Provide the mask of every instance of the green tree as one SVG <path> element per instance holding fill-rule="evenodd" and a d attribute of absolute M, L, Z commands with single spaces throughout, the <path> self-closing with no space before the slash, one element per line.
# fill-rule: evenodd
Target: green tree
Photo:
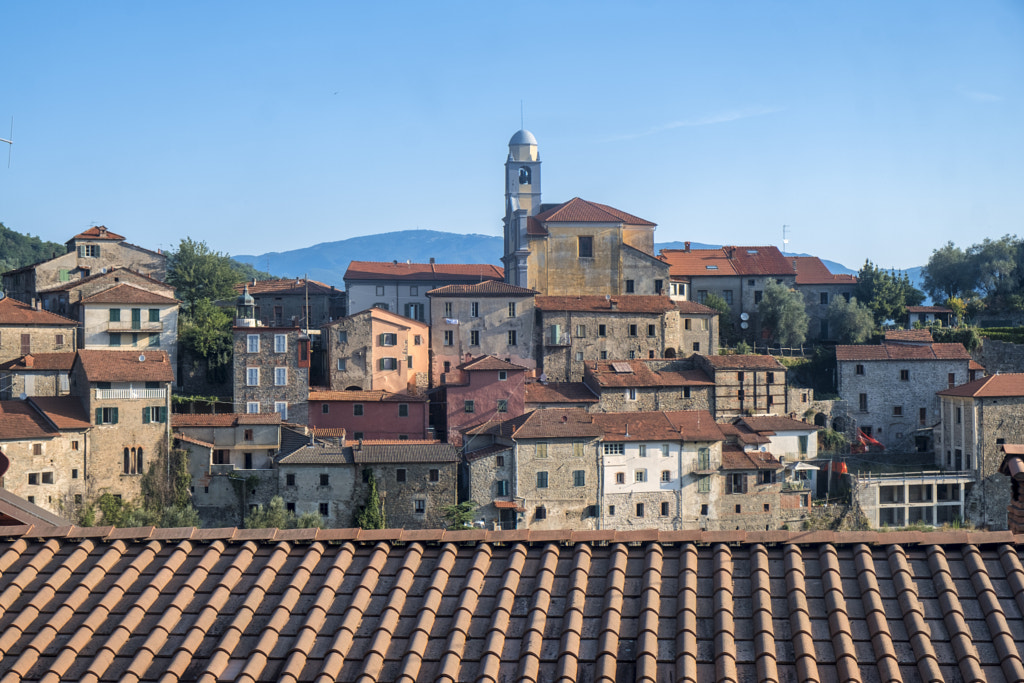
<path fill-rule="evenodd" d="M 189 313 L 181 317 L 179 324 L 179 344 L 197 356 L 206 359 L 210 369 L 230 365 L 233 357 L 233 338 L 231 330 L 233 321 L 230 313 L 216 306 L 207 299 L 199 299 L 193 306 Z"/>
<path fill-rule="evenodd" d="M 369 485 L 370 489 L 366 506 L 357 516 L 356 521 L 359 527 L 366 529 L 382 529 L 386 528 L 386 519 L 383 504 L 380 498 L 375 477 L 373 475 L 372 470 L 364 470 L 364 474 L 369 472 Z"/>
<path fill-rule="evenodd" d="M 770 282 L 765 286 L 762 299 L 758 306 L 761 327 L 768 330 L 773 340 L 785 346 L 798 346 L 804 342 L 808 327 L 808 318 L 803 297 L 798 293 L 782 284 Z"/>
<path fill-rule="evenodd" d="M 259 505 L 246 516 L 243 523 L 246 528 L 272 528 L 283 529 L 306 528 L 321 528 L 323 524 L 323 518 L 315 512 L 308 512 L 297 517 L 295 513 L 287 509 L 282 497 L 274 496 L 266 506 Z"/>
<path fill-rule="evenodd" d="M 242 281 L 242 277 L 235 269 L 233 260 L 226 254 L 212 250 L 203 242 L 197 242 L 187 237 L 181 240 L 179 247 L 176 251 L 168 253 L 167 270 L 167 282 L 175 288 L 176 296 L 183 302 L 183 309 L 186 314 L 190 313 L 197 301 L 204 299 L 212 301 L 235 297 L 234 285 Z"/>
<path fill-rule="evenodd" d="M 844 434 L 829 428 L 818 431 L 818 440 L 821 451 L 827 453 L 835 453 L 844 452 L 848 445 L 848 441 Z"/>
<path fill-rule="evenodd" d="M 471 500 L 453 505 L 445 506 L 441 508 L 442 513 L 446 520 L 447 529 L 452 530 L 465 530 L 473 528 L 473 517 L 477 504 Z"/>
<path fill-rule="evenodd" d="M 871 335 L 875 329 L 874 318 L 871 311 L 854 297 L 847 301 L 843 296 L 835 296 L 829 305 L 827 316 L 829 323 L 829 329 L 836 340 L 846 344 L 857 344 L 865 342 Z"/>
<path fill-rule="evenodd" d="M 924 293 L 913 287 L 906 273 L 898 273 L 894 270 L 887 271 L 878 268 L 868 259 L 858 274 L 858 282 L 855 292 L 856 297 L 873 312 L 876 325 L 881 325 L 888 320 L 900 320 L 905 318 L 907 306 L 920 304 L 924 299 Z"/>
<path fill-rule="evenodd" d="M 191 476 L 188 470 L 187 452 L 176 450 L 153 460 L 141 480 L 142 496 L 135 502 L 121 499 L 108 492 L 103 494 L 92 504 L 84 506 L 80 513 L 79 522 L 82 526 L 91 526 L 97 522 L 96 507 L 101 512 L 101 524 L 122 527 L 154 526 L 167 528 L 176 527 L 200 526 L 199 516 L 191 502 Z"/>
<path fill-rule="evenodd" d="M 732 345 L 737 341 L 738 337 L 735 324 L 730 306 L 723 297 L 714 292 L 709 292 L 703 302 L 704 305 L 718 311 L 719 329 L 719 334 L 720 342 L 725 345 Z"/>
<path fill-rule="evenodd" d="M 996 241 L 986 238 L 979 244 L 972 245 L 966 252 L 973 261 L 978 277 L 977 286 L 986 297 L 995 302 L 999 296 L 1005 297 L 1015 292 L 1017 282 L 1014 276 L 1017 266 L 1018 242 L 1012 235 L 1006 235 Z"/>
<path fill-rule="evenodd" d="M 923 283 L 925 291 L 936 301 L 948 298 L 961 296 L 973 290 L 977 285 L 978 275 L 973 258 L 949 241 L 942 247 L 933 251 L 923 271 Z"/>
<path fill-rule="evenodd" d="M 40 262 L 64 254 L 67 250 L 65 245 L 41 240 L 40 238 L 16 232 L 0 222 L 0 272 L 4 272 Z"/>
<path fill-rule="evenodd" d="M 965 302 L 959 297 L 955 297 L 951 296 L 945 300 L 945 305 L 953 311 L 954 319 L 954 323 L 957 327 L 963 323 L 967 308 Z"/>

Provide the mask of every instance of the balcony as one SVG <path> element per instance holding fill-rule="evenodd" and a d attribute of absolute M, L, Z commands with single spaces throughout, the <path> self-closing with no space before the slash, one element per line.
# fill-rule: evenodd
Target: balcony
<path fill-rule="evenodd" d="M 167 388 L 150 389 L 142 388 L 120 388 L 118 389 L 94 389 L 94 399 L 127 399 L 131 400 L 138 399 L 165 399 L 167 395 Z"/>
<path fill-rule="evenodd" d="M 106 332 L 111 333 L 158 333 L 163 331 L 165 325 L 161 322 L 153 322 L 111 321 L 107 323 Z"/>

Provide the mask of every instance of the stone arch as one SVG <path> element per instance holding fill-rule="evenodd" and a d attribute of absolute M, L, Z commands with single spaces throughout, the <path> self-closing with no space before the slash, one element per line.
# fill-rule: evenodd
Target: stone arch
<path fill-rule="evenodd" d="M 361 386 L 353 385 L 346 387 L 345 391 L 361 391 L 363 390 Z"/>
<path fill-rule="evenodd" d="M 827 417 L 824 413 L 818 412 L 814 417 L 814 425 L 817 426 L 822 427 L 826 426 L 828 421 Z"/>
<path fill-rule="evenodd" d="M 674 348 L 670 347 L 666 348 L 664 356 L 667 359 L 672 359 L 676 358 L 676 352 Z"/>

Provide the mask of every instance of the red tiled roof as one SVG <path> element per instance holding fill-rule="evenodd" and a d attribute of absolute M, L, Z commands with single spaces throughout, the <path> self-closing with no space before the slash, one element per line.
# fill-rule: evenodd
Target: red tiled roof
<path fill-rule="evenodd" d="M 936 392 L 940 396 L 986 398 L 1009 397 L 1019 397 L 1024 396 L 1024 373 L 1008 373 L 987 376 L 977 380 L 949 389 Z"/>
<path fill-rule="evenodd" d="M 857 284 L 857 277 L 851 274 L 832 274 L 820 258 L 812 256 L 790 256 L 785 258 L 791 259 L 796 275 L 796 285 L 826 284 L 846 284 L 853 285 Z"/>
<path fill-rule="evenodd" d="M 612 223 L 622 223 L 628 225 L 634 225 L 655 226 L 652 222 L 645 220 L 609 206 L 592 202 L 577 197 L 540 213 L 534 218 L 541 223 L 574 223 L 581 222 Z"/>
<path fill-rule="evenodd" d="M 536 410 L 527 414 L 526 418 L 513 434 L 513 438 L 518 439 L 592 437 L 600 437 L 604 430 L 598 425 L 594 423 L 594 416 L 579 409 L 550 408 L 541 410 Z"/>
<path fill-rule="evenodd" d="M 211 449 L 215 448 L 215 444 L 200 440 L 179 432 L 175 432 L 172 438 L 202 447 Z"/>
<path fill-rule="evenodd" d="M 886 341 L 918 342 L 925 343 L 935 343 L 930 330 L 926 329 L 912 329 L 910 330 L 890 330 L 886 331 L 884 337 Z"/>
<path fill-rule="evenodd" d="M 322 438 L 345 438 L 347 435 L 347 430 L 342 427 L 312 427 L 308 427 L 315 437 Z"/>
<path fill-rule="evenodd" d="M 280 279 L 249 281 L 235 284 L 234 289 L 239 295 L 247 288 L 250 295 L 281 294 L 306 294 L 307 286 L 310 294 L 324 294 L 337 293 L 336 288 L 318 281 L 310 280 L 303 278 L 294 279 Z"/>
<path fill-rule="evenodd" d="M 38 353 L 30 354 L 0 364 L 0 369 L 16 371 L 70 371 L 77 353 L 73 352 Z"/>
<path fill-rule="evenodd" d="M 356 464 L 375 463 L 457 463 L 460 459 L 460 449 L 449 444 L 436 441 L 418 441 L 414 440 L 402 441 L 364 441 L 361 447 L 357 446 L 352 446 L 352 456 Z"/>
<path fill-rule="evenodd" d="M 651 369 L 648 363 L 642 360 L 624 360 L 620 361 L 589 361 L 584 364 L 586 373 L 592 375 L 600 387 L 656 387 L 679 386 L 714 386 L 714 382 L 701 370 L 685 370 L 677 371 L 667 370 L 655 371 Z"/>
<path fill-rule="evenodd" d="M 425 332 L 429 331 L 429 326 L 427 323 L 408 318 L 396 313 L 376 307 L 373 307 L 356 313 L 344 318 L 340 318 L 332 322 L 321 325 L 321 328 L 335 327 L 347 323 L 345 322 L 363 318 L 368 318 L 382 321 L 417 331 L 421 330 Z M 259 328 L 266 331 L 269 328 Z M 236 329 L 246 329 L 244 328 L 233 328 Z"/>
<path fill-rule="evenodd" d="M 526 385 L 525 392 L 525 403 L 540 403 L 544 404 L 557 403 L 596 403 L 599 399 L 583 382 L 548 382 L 544 384 L 537 382 L 533 382 Z"/>
<path fill-rule="evenodd" d="M 699 249 L 690 251 L 674 249 L 662 250 L 661 255 L 670 265 L 670 276 L 675 278 L 688 276 L 692 277 L 705 276 L 795 276 L 794 263 L 773 246 L 725 246 L 718 249 Z"/>
<path fill-rule="evenodd" d="M 77 280 L 73 280 L 45 289 L 47 293 L 62 291 L 69 291 L 77 288 L 85 284 L 93 282 L 102 279 L 118 280 L 122 274 L 129 274 L 132 276 L 137 277 L 159 286 L 173 293 L 173 287 L 161 281 L 136 271 L 120 266 L 108 269 L 105 273 L 101 272 L 90 275 Z"/>
<path fill-rule="evenodd" d="M 521 371 L 525 372 L 526 368 L 500 359 L 491 355 L 484 355 L 466 362 L 458 366 L 458 369 L 468 371 Z"/>
<path fill-rule="evenodd" d="M 785 366 L 772 356 L 756 354 L 731 354 L 729 355 L 715 355 L 703 356 L 715 370 L 752 370 L 785 371 Z"/>
<path fill-rule="evenodd" d="M 73 240 L 82 239 L 94 239 L 117 240 L 124 240 L 124 237 L 110 231 L 104 226 L 94 226 L 79 234 L 72 238 Z"/>
<path fill-rule="evenodd" d="M 240 425 L 274 425 L 282 423 L 280 413 L 271 412 L 269 413 L 232 413 L 206 414 L 172 413 L 171 419 L 172 427 L 176 428 L 199 427 L 232 427 Z"/>
<path fill-rule="evenodd" d="M 78 325 L 78 321 L 40 309 L 36 309 L 29 305 L 9 297 L 4 297 L 0 302 L 0 325 L 23 326 L 56 326 L 65 327 Z"/>
<path fill-rule="evenodd" d="M 376 402 L 426 402 L 428 398 L 404 393 L 393 393 L 381 390 L 311 391 L 308 395 L 308 401 L 337 401 L 367 403 Z"/>
<path fill-rule="evenodd" d="M 821 428 L 811 424 L 784 416 L 755 416 L 751 417 L 742 417 L 737 420 L 738 423 L 744 424 L 753 431 L 758 432 L 810 431 L 816 431 Z"/>
<path fill-rule="evenodd" d="M 83 299 L 81 304 L 106 304 L 110 303 L 131 304 L 174 305 L 180 303 L 175 299 L 161 296 L 155 293 L 127 284 L 122 283 Z"/>
<path fill-rule="evenodd" d="M 18 525 L 32 525 L 42 531 L 47 528 L 66 527 L 70 525 L 69 521 L 42 508 L 4 489 L 0 489 L 0 529 Z"/>
<path fill-rule="evenodd" d="M 504 274 L 503 268 L 489 264 L 435 264 L 351 261 L 345 274 L 344 280 L 404 280 L 427 281 L 464 281 L 503 280 Z"/>
<path fill-rule="evenodd" d="M 40 412 L 33 408 L 29 402 L 18 400 L 0 401 L 0 441 L 9 441 L 50 438 L 57 436 L 59 432 L 49 424 Z"/>
<path fill-rule="evenodd" d="M 675 300 L 675 306 L 681 313 L 693 315 L 717 315 L 720 311 L 694 301 L 684 300 Z"/>
<path fill-rule="evenodd" d="M 727 246 L 722 248 L 739 275 L 754 275 L 795 276 L 795 270 L 792 261 L 783 255 L 777 247 L 771 246 Z"/>
<path fill-rule="evenodd" d="M 73 431 L 91 428 L 90 419 L 81 400 L 77 397 L 71 396 L 63 397 L 32 397 L 28 400 L 41 412 L 60 430 L 68 430 Z"/>
<path fill-rule="evenodd" d="M 983 365 L 972 359 L 968 365 L 969 370 L 978 370 L 983 371 L 986 369 Z"/>
<path fill-rule="evenodd" d="M 538 295 L 535 299 L 535 305 L 538 310 L 619 313 L 655 313 L 659 314 L 672 309 L 675 303 L 665 295 L 619 295 L 609 298 L 599 295 L 567 296 L 558 296 Z"/>
<path fill-rule="evenodd" d="M 960 360 L 969 361 L 971 357 L 961 343 L 938 343 L 926 344 L 904 343 L 893 343 L 889 342 L 877 345 L 837 345 L 836 350 L 837 361 L 911 360 Z"/>
<path fill-rule="evenodd" d="M 484 280 L 486 281 L 470 284 L 452 284 L 433 289 L 427 292 L 427 296 L 436 296 L 459 297 L 463 296 L 482 297 L 508 297 L 512 296 L 529 297 L 539 294 L 534 290 L 521 287 L 496 280 Z"/>
<path fill-rule="evenodd" d="M 147 381 L 172 382 L 174 377 L 166 352 L 153 349 L 126 351 L 82 349 L 78 351 L 78 362 L 82 365 L 88 382 L 143 382 Z"/>
<path fill-rule="evenodd" d="M 6 649 L 3 668 L 12 680 L 215 680 L 543 681 L 997 681 L 1024 681 L 1018 606 L 1022 546 L 1011 532 L 903 532 L 497 531 L 314 529 L 132 529 L 24 526 L 8 528 L 0 548 L 5 564 L 0 583 L 8 607 L 0 615 L 0 628 L 15 644 Z"/>
<path fill-rule="evenodd" d="M 782 465 L 772 454 L 762 451 L 745 451 L 736 447 L 724 446 L 722 452 L 722 468 L 726 470 L 781 469 Z"/>

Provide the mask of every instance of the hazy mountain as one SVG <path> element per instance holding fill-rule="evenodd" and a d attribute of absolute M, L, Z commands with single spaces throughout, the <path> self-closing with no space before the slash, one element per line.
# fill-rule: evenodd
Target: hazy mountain
<path fill-rule="evenodd" d="M 294 250 L 253 255 L 233 255 L 234 259 L 281 277 L 293 278 L 308 275 L 312 279 L 340 287 L 344 286 L 343 277 L 350 261 L 407 261 L 424 263 L 433 257 L 439 263 L 491 263 L 500 265 L 503 248 L 503 237 L 474 234 L 461 234 L 427 230 L 407 230 L 356 237 Z M 838 263 L 822 259 L 832 273 L 852 273 L 858 272 Z M 674 241 L 654 244 L 656 253 L 662 249 L 684 249 L 684 242 Z M 720 245 L 691 242 L 691 249 L 716 248 Z"/>

